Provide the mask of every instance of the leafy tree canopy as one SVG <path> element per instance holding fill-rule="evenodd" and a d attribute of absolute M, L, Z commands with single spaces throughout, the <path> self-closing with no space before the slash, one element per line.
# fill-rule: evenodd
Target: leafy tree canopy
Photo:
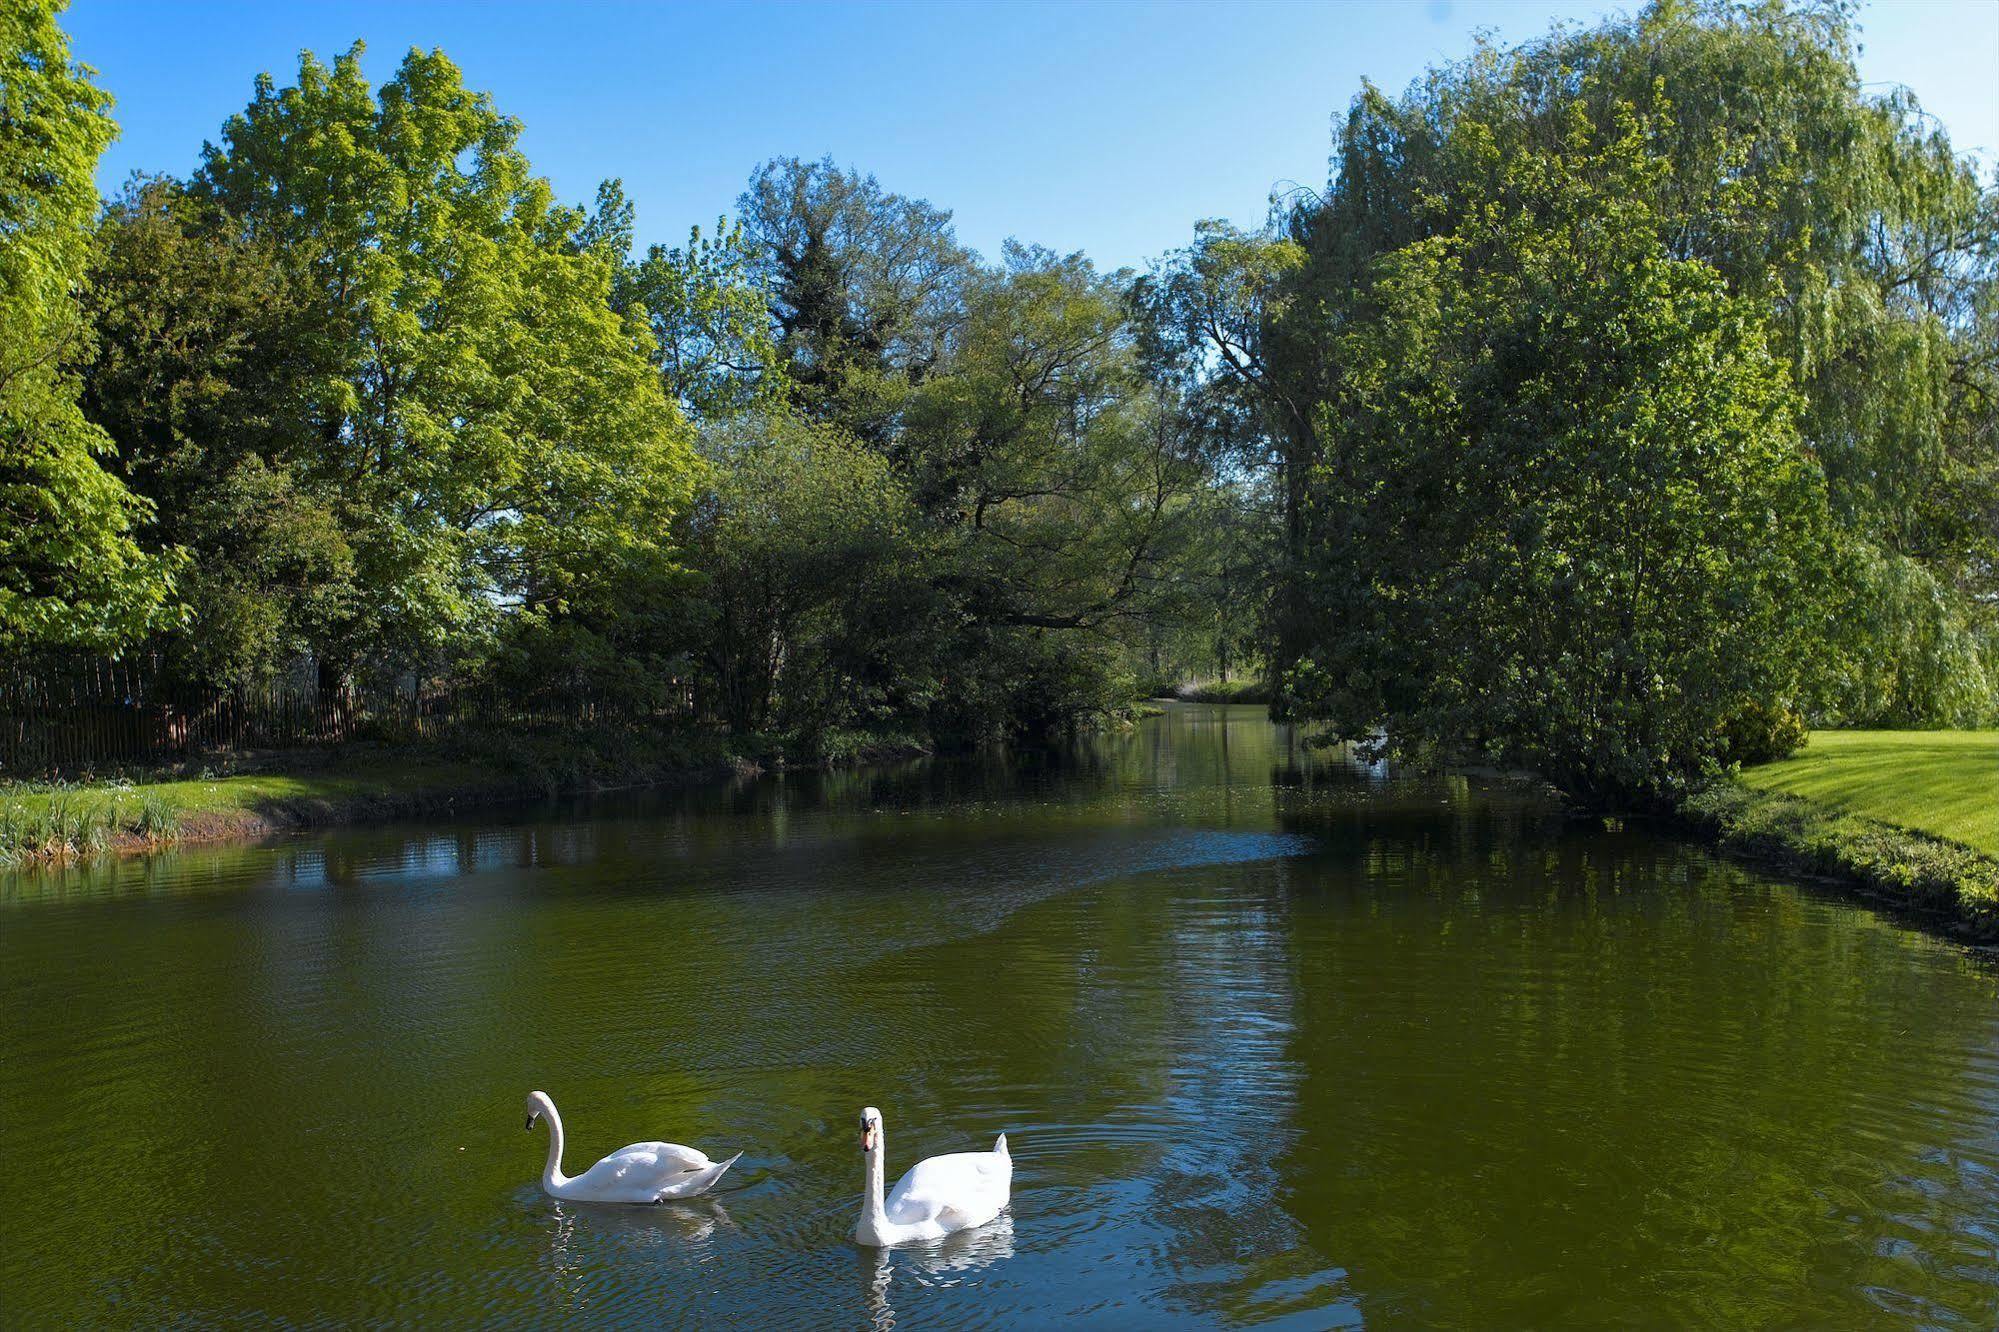
<path fill-rule="evenodd" d="M 1622 106 L 1643 117 L 1645 154 L 1663 167 L 1637 182 L 1665 255 L 1709 267 L 1730 294 L 1757 303 L 1771 354 L 1786 363 L 1799 393 L 1798 430 L 1820 466 L 1839 541 L 1837 630 L 1818 648 L 1809 702 L 1820 719 L 1905 724 L 1963 723 L 1993 714 L 1999 554 L 1999 363 L 1992 338 L 1999 213 L 1993 193 L 1905 92 L 1876 96 L 1859 85 L 1847 12 L 1837 6 L 1659 2 L 1634 18 L 1555 34 L 1512 51 L 1485 45 L 1470 60 L 1434 71 L 1398 100 L 1369 88 L 1355 102 L 1337 143 L 1337 174 L 1327 193 L 1293 208 L 1287 231 L 1307 256 L 1263 330 L 1262 360 L 1294 399 L 1317 401 L 1344 393 L 1341 338 L 1368 311 L 1354 302 L 1380 257 L 1460 229 L 1488 207 L 1516 156 L 1609 151 Z M 1281 450 L 1296 473 L 1312 468 L 1327 445 L 1308 423 L 1287 428 Z M 1305 627 L 1296 623 L 1279 655 L 1296 656 Z M 1569 133 L 1578 107 L 1592 129 L 1585 141 Z M 1293 519 L 1310 500 L 1294 488 Z"/>
<path fill-rule="evenodd" d="M 307 349 L 323 370 L 308 390 L 306 412 L 317 430 L 314 475 L 336 484 L 347 505 L 360 601 L 342 639 L 353 661 L 433 662 L 493 630 L 510 607 L 558 615 L 596 570 L 672 566 L 671 523 L 690 503 L 700 470 L 687 429 L 654 372 L 652 337 L 611 308 L 615 261 L 577 210 L 559 207 L 517 147 L 519 125 L 465 85 L 456 67 L 439 52 L 410 51 L 395 77 L 374 93 L 361 73 L 359 45 L 329 66 L 306 54 L 290 88 L 260 78 L 254 99 L 208 148 L 198 187 L 256 236 L 277 245 L 310 285 L 321 344 Z"/>
<path fill-rule="evenodd" d="M 1370 265 L 1354 318 L 1338 342 L 1341 388 L 1323 407 L 1308 523 L 1314 545 L 1330 555 L 1309 569 L 1315 631 L 1295 682 L 1303 702 L 1344 736 L 1410 753 L 1484 758 L 1537 770 L 1580 797 L 1610 801 L 1668 793 L 1728 757 L 1724 727 L 1740 712 L 1795 702 L 1799 669 L 1824 627 L 1815 594 L 1828 537 L 1823 473 L 1796 433 L 1800 403 L 1770 349 L 1762 304 L 1730 293 L 1713 266 L 1671 255 L 1656 198 L 1670 164 L 1647 151 L 1649 126 L 1627 108 L 1604 135 L 1581 99 L 1560 113 L 1558 149 L 1509 145 L 1480 121 L 1459 119 L 1445 148 L 1463 160 L 1449 229 L 1393 250 Z"/>
<path fill-rule="evenodd" d="M 77 646 L 117 649 L 166 619 L 174 558 L 141 553 L 133 532 L 149 510 L 97 461 L 110 443 L 80 412 L 72 366 L 87 358 L 89 334 L 76 299 L 91 252 L 90 228 L 99 204 L 92 172 L 115 133 L 107 98 L 69 58 L 68 44 L 55 19 L 61 6 L 34 0 L 0 2 L 0 648 Z"/>

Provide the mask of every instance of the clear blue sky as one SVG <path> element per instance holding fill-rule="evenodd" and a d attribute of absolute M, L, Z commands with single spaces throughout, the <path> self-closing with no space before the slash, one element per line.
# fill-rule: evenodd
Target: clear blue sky
<path fill-rule="evenodd" d="M 731 206 L 753 166 L 772 155 L 826 156 L 876 174 L 886 187 L 954 210 L 961 239 L 992 256 L 1006 236 L 1087 252 L 1105 267 L 1140 262 L 1182 242 L 1198 217 L 1259 222 L 1273 184 L 1324 184 L 1333 122 L 1366 77 L 1399 91 L 1428 64 L 1462 56 L 1477 28 L 1522 41 L 1559 19 L 1587 20 L 1627 7 L 1570 0 L 1432 0 L 1230 4 L 1168 3 L 761 4 L 378 2 L 170 3 L 166 0 L 77 0 L 64 20 L 75 50 L 114 95 L 123 135 L 104 160 L 99 183 L 109 190 L 134 169 L 187 173 L 228 114 L 246 104 L 260 70 L 289 82 L 301 48 L 329 56 L 364 38 L 370 77 L 387 78 L 410 45 L 440 46 L 525 129 L 523 148 L 566 200 L 587 203 L 600 179 L 621 176 L 638 207 L 641 239 L 675 241 Z M 1962 146 L 1995 161 L 1999 130 L 1999 0 L 1875 0 L 1862 11 L 1864 79 L 1909 85 Z"/>

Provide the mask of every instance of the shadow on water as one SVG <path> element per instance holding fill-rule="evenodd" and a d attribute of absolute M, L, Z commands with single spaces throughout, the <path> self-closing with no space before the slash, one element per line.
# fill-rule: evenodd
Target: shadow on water
<path fill-rule="evenodd" d="M 1992 1326 L 1999 1313 L 1999 1040 L 1994 975 L 1951 947 L 1652 833 L 1572 825 L 1530 790 L 1471 778 L 1417 779 L 1310 749 L 1254 709 L 1192 706 L 1064 752 L 940 761 L 481 813 L 8 880 L 0 893 L 0 1214 L 22 1218 L 0 1246 L 0 1324 L 323 1322 L 784 1326 L 1645 1325 Z M 862 1180 L 849 1123 L 863 1103 L 892 1117 L 900 1165 L 1009 1134 L 1018 1172 L 1004 1222 L 931 1248 L 860 1252 L 849 1241 Z M 533 1085 L 558 1097 L 580 1161 L 652 1135 L 749 1154 L 712 1199 L 660 1208 L 577 1208 L 539 1195 L 540 1146 L 519 1132 L 519 1095 Z"/>

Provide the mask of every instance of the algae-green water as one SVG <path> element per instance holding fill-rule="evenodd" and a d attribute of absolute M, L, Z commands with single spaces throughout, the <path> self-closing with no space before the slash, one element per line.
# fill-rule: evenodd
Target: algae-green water
<path fill-rule="evenodd" d="M 840 1327 L 1992 1326 L 1999 1321 L 1999 1007 L 1992 970 L 1975 956 L 1859 907 L 1727 862 L 1656 831 L 1574 823 L 1527 790 L 1468 778 L 1407 778 L 1306 746 L 1256 709 L 1178 706 L 1130 731 L 1065 747 L 493 811 L 0 878 L 0 1325 L 286 1325 Z M 1005 1130 L 1016 1160 L 1012 1208 L 998 1223 L 939 1244 L 877 1253 L 849 1242 L 863 1176 L 853 1117 L 864 1103 L 885 1111 L 892 1178 L 922 1154 L 981 1148 Z M 710 1199 L 648 1208 L 579 1207 L 539 1193 L 544 1130 L 522 1133 L 522 1099 L 546 1089 L 567 1120 L 571 1172 L 628 1141 L 662 1137 L 745 1156 Z"/>

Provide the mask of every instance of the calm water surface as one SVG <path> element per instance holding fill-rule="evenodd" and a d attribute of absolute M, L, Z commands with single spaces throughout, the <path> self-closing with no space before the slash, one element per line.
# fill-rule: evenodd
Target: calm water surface
<path fill-rule="evenodd" d="M 1992 1326 L 1999 1321 L 1999 1008 L 1992 969 L 1961 951 L 1651 833 L 1569 826 L 1522 792 L 1460 779 L 1407 781 L 1307 753 L 1254 709 L 1187 708 L 1059 756 L 935 764 L 381 827 L 0 883 L 0 1325 L 357 1323 L 777 1326 Z M 851 1119 L 868 1102 L 885 1110 L 892 1170 L 1009 1132 L 1017 1168 L 1011 1215 L 943 1245 L 875 1253 L 848 1243 L 863 1173 Z M 521 1132 L 521 1100 L 540 1086 L 565 1112 L 572 1171 L 630 1140 L 660 1136 L 747 1155 L 709 1201 L 640 1209 L 555 1204 L 535 1186 L 545 1138 Z"/>

